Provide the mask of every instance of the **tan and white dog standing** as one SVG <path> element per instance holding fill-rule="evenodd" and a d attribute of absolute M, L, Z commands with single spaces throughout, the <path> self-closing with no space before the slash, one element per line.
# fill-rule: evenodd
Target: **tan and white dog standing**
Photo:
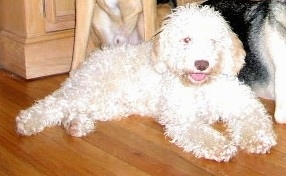
<path fill-rule="evenodd" d="M 76 26 L 74 50 L 73 56 L 73 60 L 71 70 L 75 69 L 85 58 L 91 27 L 93 29 L 100 42 L 101 46 L 113 46 L 120 45 L 124 43 L 129 43 L 134 44 L 138 43 L 147 38 L 150 38 L 149 34 L 155 33 L 155 25 L 156 1 L 152 0 L 83 0 L 76 0 Z M 144 21 L 143 12 L 148 15 L 148 20 Z"/>

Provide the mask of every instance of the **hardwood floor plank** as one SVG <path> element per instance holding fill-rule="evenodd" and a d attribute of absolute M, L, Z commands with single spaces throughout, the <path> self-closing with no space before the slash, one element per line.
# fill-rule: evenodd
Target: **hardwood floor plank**
<path fill-rule="evenodd" d="M 84 160 L 89 162 L 90 167 L 95 166 L 99 166 L 106 169 L 109 172 L 114 174 L 115 175 L 121 175 L 132 176 L 136 175 L 141 176 L 147 176 L 149 175 L 119 159 L 113 155 L 99 148 L 94 145 L 92 145 L 83 138 L 74 138 L 69 136 L 65 134 L 63 139 L 63 136 L 55 138 L 53 138 L 54 142 L 59 143 L 63 143 L 62 139 L 63 140 L 67 142 L 64 146 L 62 144 L 62 147 L 68 149 L 70 154 L 74 154 L 78 156 Z M 115 147 L 117 146 L 113 146 L 113 148 Z"/>
<path fill-rule="evenodd" d="M 22 175 L 24 172 L 26 175 L 35 176 L 40 176 L 41 174 L 34 168 L 30 164 L 25 162 L 21 159 L 11 153 L 2 146 L 0 144 L 0 151 L 1 155 L 0 160 L 0 175 L 10 176 L 15 175 Z"/>
<path fill-rule="evenodd" d="M 6 95 L 11 96 L 15 96 L 19 95 L 19 97 L 22 101 L 22 96 L 24 96 L 23 98 L 28 100 L 32 103 L 36 100 L 44 97 L 49 94 L 53 91 L 60 87 L 60 84 L 66 79 L 68 75 L 67 74 L 63 75 L 53 76 L 55 77 L 49 77 L 41 79 L 31 80 L 25 80 L 16 76 L 12 76 L 8 73 L 0 70 L 0 77 L 1 75 L 0 83 L 0 87 L 3 91 L 7 91 Z M 8 93 L 12 91 L 15 94 L 10 94 Z M 13 100 L 17 103 L 18 101 Z"/>
<path fill-rule="evenodd" d="M 192 175 L 199 175 L 201 176 L 206 175 L 210 175 L 209 173 L 195 166 L 191 163 L 187 162 L 179 156 L 178 156 L 161 146 L 157 146 L 152 140 L 147 141 L 139 135 L 128 130 L 128 128 L 121 128 L 119 120 L 114 122 L 102 123 L 103 128 L 97 127 L 100 129 L 94 133 L 102 133 L 106 135 L 111 137 L 115 141 L 119 141 L 124 144 L 129 146 L 129 147 L 133 148 L 132 152 L 122 149 L 121 152 L 125 154 L 118 155 L 111 146 L 109 147 L 105 145 L 104 149 L 112 148 L 107 151 L 119 156 L 129 156 L 121 159 L 125 160 L 131 164 L 136 164 L 136 167 L 149 171 L 151 175 L 177 175 L 173 173 L 177 173 L 179 175 L 188 175 L 192 172 Z M 95 141 L 105 141 L 105 138 L 100 140 L 89 140 L 95 145 L 103 145 L 105 144 L 99 144 Z M 141 131 L 147 139 L 152 135 L 152 134 Z M 137 123 L 134 128 L 139 130 L 140 123 Z M 163 135 L 161 132 L 161 140 L 165 140 Z M 141 155 L 138 160 L 137 155 Z M 89 137 L 92 138 L 93 134 Z M 157 172 L 152 172 L 153 170 Z"/>

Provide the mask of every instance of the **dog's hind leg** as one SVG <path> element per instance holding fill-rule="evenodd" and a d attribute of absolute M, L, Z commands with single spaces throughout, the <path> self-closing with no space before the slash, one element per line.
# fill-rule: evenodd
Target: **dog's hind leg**
<path fill-rule="evenodd" d="M 42 131 L 47 127 L 50 127 L 58 125 L 63 125 L 67 131 L 70 135 L 78 137 L 83 136 L 94 130 L 94 122 L 97 120 L 107 120 L 112 118 L 114 116 L 106 117 L 100 117 L 100 115 L 105 113 L 105 110 L 98 110 L 103 109 L 104 103 L 100 104 L 96 104 L 95 108 L 92 109 L 91 101 L 88 95 L 88 90 L 78 89 L 78 87 L 71 88 L 72 84 L 64 84 L 60 89 L 43 99 L 37 102 L 31 107 L 27 109 L 20 112 L 16 119 L 17 127 L 17 132 L 20 134 L 30 136 L 38 133 Z"/>
<path fill-rule="evenodd" d="M 43 99 L 38 101 L 31 107 L 25 110 L 22 110 L 16 118 L 16 126 L 18 134 L 27 135 L 33 135 L 43 131 L 46 127 L 50 127 L 60 125 L 68 119 L 70 121 L 78 116 L 83 118 L 86 111 L 90 100 L 89 95 L 92 90 L 87 88 L 89 83 L 87 80 L 92 78 L 88 77 L 90 76 L 81 75 L 80 71 L 71 78 L 67 79 L 59 89 L 54 92 Z M 78 80 L 85 80 L 79 84 Z M 89 126 L 89 132 L 91 129 Z"/>
<path fill-rule="evenodd" d="M 98 85 L 96 89 L 88 89 L 86 85 L 90 81 L 82 82 L 82 84 L 77 84 L 75 80 L 69 78 L 61 88 L 29 108 L 20 112 L 16 119 L 17 127 L 17 132 L 24 135 L 32 135 L 41 132 L 47 127 L 51 127 L 57 125 L 63 125 L 70 135 L 78 137 L 84 136 L 94 130 L 96 121 L 105 121 L 128 116 L 130 111 L 127 106 L 124 106 L 125 101 L 118 97 L 118 101 L 113 98 L 120 94 L 121 92 L 105 90 L 104 84 Z M 86 80 L 83 77 L 82 80 Z"/>
<path fill-rule="evenodd" d="M 56 91 L 56 92 L 39 101 L 34 105 L 26 110 L 22 110 L 16 118 L 16 125 L 17 131 L 19 134 L 26 135 L 32 135 L 40 132 L 44 130 L 45 127 L 49 127 L 62 124 L 61 123 L 61 121 L 64 116 L 63 108 L 67 105 L 67 99 L 58 99 L 57 95 L 62 94 L 58 91 Z"/>

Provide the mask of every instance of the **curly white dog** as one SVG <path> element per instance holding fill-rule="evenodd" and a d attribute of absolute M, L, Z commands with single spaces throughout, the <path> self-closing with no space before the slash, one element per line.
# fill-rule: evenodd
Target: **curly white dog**
<path fill-rule="evenodd" d="M 239 82 L 236 76 L 243 64 L 245 54 L 241 43 L 218 12 L 208 7 L 201 7 L 189 4 L 183 7 L 178 7 L 165 22 L 161 32 L 155 38 L 153 42 L 148 42 L 135 46 L 126 45 L 121 47 L 94 52 L 86 62 L 67 79 L 61 88 L 26 110 L 21 111 L 16 120 L 18 133 L 25 135 L 32 135 L 44 130 L 44 128 L 62 124 L 70 135 L 79 137 L 86 135 L 94 130 L 96 120 L 105 121 L 129 116 L 133 114 L 139 114 L 143 116 L 152 116 L 165 126 L 166 134 L 176 144 L 188 152 L 193 152 L 195 156 L 220 161 L 227 161 L 235 155 L 238 147 L 252 153 L 267 153 L 276 143 L 276 137 L 273 129 L 271 117 L 267 113 L 264 107 L 252 92 L 250 88 Z M 223 121 L 227 126 L 228 135 L 224 135 L 210 125 L 217 121 Z"/>

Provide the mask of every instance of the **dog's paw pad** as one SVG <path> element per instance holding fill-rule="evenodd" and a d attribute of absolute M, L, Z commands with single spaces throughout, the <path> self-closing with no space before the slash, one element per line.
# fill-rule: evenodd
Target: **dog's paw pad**
<path fill-rule="evenodd" d="M 86 136 L 86 135 L 94 130 L 94 124 L 93 122 L 89 120 L 77 119 L 72 119 L 74 120 L 70 121 L 69 125 L 66 126 L 66 130 L 68 134 L 75 137 L 79 137 Z"/>

